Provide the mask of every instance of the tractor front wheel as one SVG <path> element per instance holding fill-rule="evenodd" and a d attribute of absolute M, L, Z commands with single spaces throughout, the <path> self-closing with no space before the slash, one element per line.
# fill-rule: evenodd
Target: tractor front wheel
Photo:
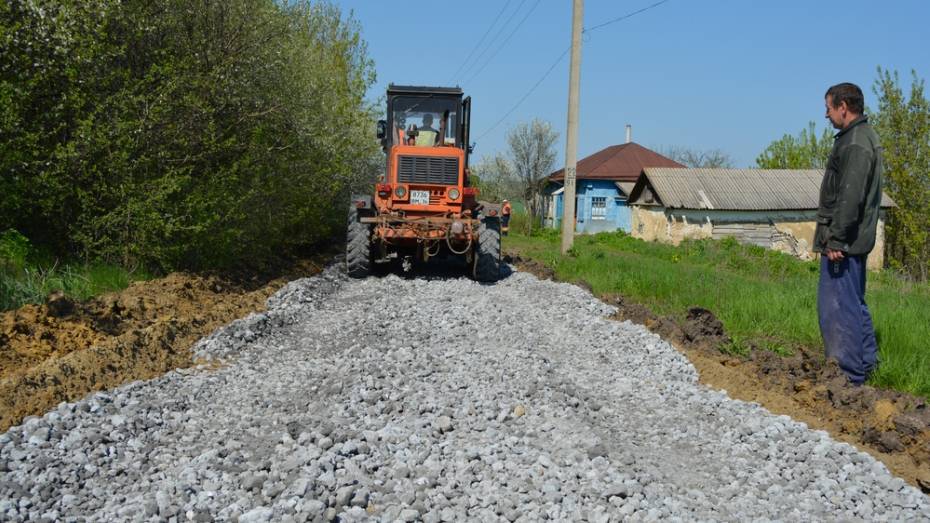
<path fill-rule="evenodd" d="M 360 215 L 358 208 L 353 206 L 349 208 L 347 228 L 346 261 L 347 272 L 350 277 L 357 278 L 364 278 L 371 274 L 372 263 L 371 234 L 371 226 L 359 221 Z"/>
<path fill-rule="evenodd" d="M 478 236 L 474 256 L 473 276 L 475 280 L 483 282 L 494 282 L 500 278 L 501 258 L 501 247 L 500 224 L 498 218 L 486 217 L 481 220 L 478 230 Z"/>

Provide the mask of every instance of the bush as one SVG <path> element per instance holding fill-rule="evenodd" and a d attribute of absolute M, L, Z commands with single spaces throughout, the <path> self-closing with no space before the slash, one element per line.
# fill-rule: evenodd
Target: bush
<path fill-rule="evenodd" d="M 31 250 L 31 245 L 28 239 L 17 231 L 12 228 L 0 234 L 0 272 L 8 272 L 13 273 L 21 271 L 25 266 L 26 262 Z"/>
<path fill-rule="evenodd" d="M 260 0 L 115 2 L 107 0 L 13 0 L 0 4 L 0 148 L 0 227 L 12 226 L 63 258 L 71 254 L 133 266 L 140 264 L 161 270 L 208 268 L 260 263 L 302 245 L 328 239 L 344 222 L 343 209 L 351 188 L 370 178 L 380 152 L 373 137 L 374 113 L 364 97 L 375 76 L 356 22 L 326 2 Z"/>

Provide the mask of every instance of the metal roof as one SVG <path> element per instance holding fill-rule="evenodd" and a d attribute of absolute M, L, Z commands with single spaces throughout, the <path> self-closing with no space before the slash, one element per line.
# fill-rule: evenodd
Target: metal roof
<path fill-rule="evenodd" d="M 635 182 L 615 182 L 616 187 L 618 188 L 625 197 L 629 197 L 630 194 L 635 186 Z"/>
<path fill-rule="evenodd" d="M 731 210 L 806 210 L 818 208 L 820 187 L 824 171 L 816 169 L 721 169 L 699 168 L 650 168 L 645 168 L 630 196 L 630 203 L 637 203 L 647 183 L 663 206 L 669 208 Z M 893 201 L 883 192 L 882 207 L 894 207 Z"/>
<path fill-rule="evenodd" d="M 633 142 L 610 146 L 582 159 L 577 162 L 576 173 L 576 179 L 598 179 L 602 180 L 636 182 L 644 167 L 684 167 L 683 165 L 662 155 Z M 550 181 L 564 184 L 564 168 L 556 171 L 549 176 Z"/>
<path fill-rule="evenodd" d="M 441 94 L 462 95 L 464 91 L 459 87 L 420 86 L 399 85 L 389 84 L 387 91 L 388 95 L 403 94 Z"/>

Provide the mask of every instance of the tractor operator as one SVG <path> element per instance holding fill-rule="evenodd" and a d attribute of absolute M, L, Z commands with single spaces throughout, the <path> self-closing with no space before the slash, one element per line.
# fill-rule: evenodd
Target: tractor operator
<path fill-rule="evenodd" d="M 433 115 L 430 113 L 425 113 L 422 117 L 422 125 L 417 131 L 415 146 L 432 146 L 436 145 L 439 133 L 436 129 L 432 128 L 433 120 Z"/>

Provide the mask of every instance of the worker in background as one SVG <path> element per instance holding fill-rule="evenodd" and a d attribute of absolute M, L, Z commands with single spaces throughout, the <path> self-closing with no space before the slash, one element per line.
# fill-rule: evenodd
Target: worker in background
<path fill-rule="evenodd" d="M 504 199 L 501 211 L 501 229 L 502 235 L 507 236 L 509 231 L 509 224 L 512 210 L 508 199 Z"/>
<path fill-rule="evenodd" d="M 878 366 L 878 351 L 871 315 L 864 299 L 866 286 L 867 256 L 874 246 L 881 199 L 883 169 L 879 138 L 864 114 L 864 101 L 861 89 L 852 83 L 842 83 L 829 88 L 825 95 L 826 116 L 838 131 L 822 182 L 814 241 L 815 250 L 822 254 L 818 290 L 818 317 L 827 357 L 835 359 L 852 384 L 861 385 Z"/>

